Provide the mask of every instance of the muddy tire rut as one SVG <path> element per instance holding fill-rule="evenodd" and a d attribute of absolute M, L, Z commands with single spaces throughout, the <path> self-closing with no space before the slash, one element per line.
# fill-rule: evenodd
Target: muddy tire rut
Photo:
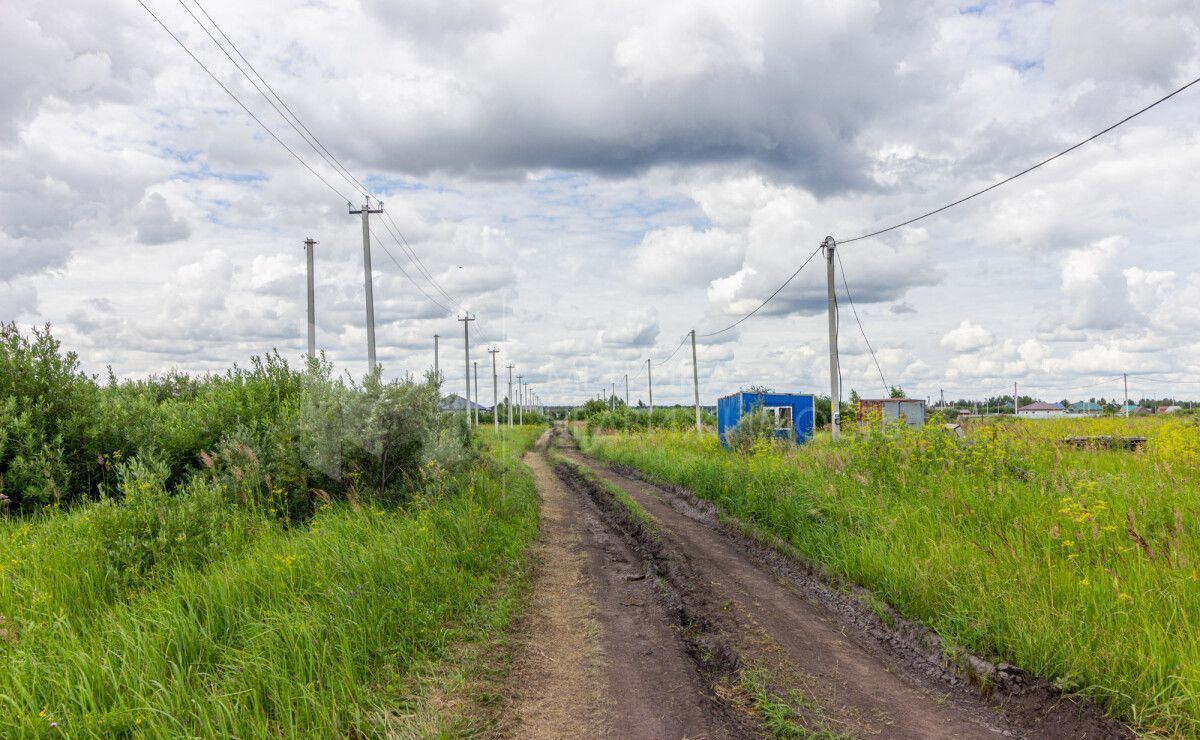
<path fill-rule="evenodd" d="M 657 590 L 678 622 L 677 636 L 709 691 L 735 718 L 750 715 L 737 678 L 751 672 L 765 682 L 768 690 L 791 706 L 793 724 L 803 737 L 968 738 L 1130 738 L 1134 735 L 1091 703 L 1065 697 L 1050 685 L 1014 670 L 986 695 L 906 635 L 887 629 L 865 604 L 834 589 L 752 538 L 721 523 L 712 507 L 683 492 L 660 487 L 582 454 L 564 439 L 559 451 L 572 465 L 558 465 L 558 475 L 577 494 L 586 494 L 594 506 L 646 561 L 660 582 Z M 620 488 L 651 518 L 648 526 L 633 520 L 604 485 Z M 573 465 L 586 465 L 599 480 L 586 480 Z M 735 732 L 757 734 L 766 732 L 741 723 Z M 635 733 L 639 737 L 668 737 L 672 735 Z"/>

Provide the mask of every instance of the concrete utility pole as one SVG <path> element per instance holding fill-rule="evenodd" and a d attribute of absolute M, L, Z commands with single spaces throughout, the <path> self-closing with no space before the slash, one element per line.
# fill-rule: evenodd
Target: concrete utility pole
<path fill-rule="evenodd" d="M 696 333 L 694 329 L 691 332 L 691 339 L 693 362 L 694 395 L 695 407 L 695 416 L 696 430 L 698 434 L 701 432 L 701 415 L 699 399 L 698 378 L 698 371 L 696 347 Z"/>
<path fill-rule="evenodd" d="M 836 243 L 832 236 L 827 236 L 822 244 L 827 262 L 827 292 L 831 385 L 831 436 L 836 443 L 840 437 L 840 389 L 838 343 L 837 308 L 835 290 L 835 273 L 834 264 Z"/>
<path fill-rule="evenodd" d="M 315 295 L 314 272 L 314 253 L 313 248 L 318 242 L 309 237 L 304 242 L 306 252 L 307 272 L 307 338 L 308 356 L 311 360 L 316 354 L 315 325 Z"/>
<path fill-rule="evenodd" d="M 648 383 L 649 409 L 650 419 L 652 422 L 653 412 L 653 402 L 652 381 L 651 358 L 648 358 L 646 362 Z"/>
<path fill-rule="evenodd" d="M 629 406 L 629 377 L 627 372 L 624 377 L 625 385 L 625 400 L 627 409 Z"/>
<path fill-rule="evenodd" d="M 1127 373 L 1123 373 L 1124 395 L 1124 402 L 1123 409 L 1124 415 L 1127 419 L 1129 415 L 1128 385 L 1127 380 Z"/>
<path fill-rule="evenodd" d="M 522 397 L 522 393 L 523 375 L 518 375 L 518 388 L 517 392 L 518 398 L 518 425 L 523 425 L 523 409 L 524 405 Z"/>
<path fill-rule="evenodd" d="M 434 362 L 435 377 L 440 386 L 441 380 L 439 362 L 439 341 L 440 335 L 436 334 L 434 336 L 434 342 L 435 364 Z"/>
<path fill-rule="evenodd" d="M 1018 402 L 1017 382 L 1014 382 L 1013 398 L 1014 412 L 1014 416 L 1017 416 Z"/>
<path fill-rule="evenodd" d="M 375 209 L 369 208 L 369 196 L 361 209 L 354 210 L 351 205 L 349 213 L 353 215 L 361 213 L 363 234 L 363 255 L 365 290 L 369 370 L 373 373 L 377 367 L 376 354 L 375 328 L 370 241 L 369 215 L 373 213 L 383 213 L 383 202 L 379 201 L 379 208 Z"/>
<path fill-rule="evenodd" d="M 512 370 L 515 366 L 510 363 L 505 366 L 508 370 L 508 383 L 507 408 L 508 426 L 511 428 L 513 424 L 512 403 L 513 405 L 512 386 Z"/>
<path fill-rule="evenodd" d="M 465 312 L 463 316 L 456 320 L 464 323 L 464 352 L 465 364 L 466 408 L 468 424 L 471 425 L 471 378 L 470 374 L 471 368 L 469 350 L 469 323 L 476 319 Z"/>
<path fill-rule="evenodd" d="M 490 348 L 488 351 L 491 356 L 493 371 L 493 389 L 494 393 L 493 404 L 493 411 L 494 429 L 498 434 L 499 426 L 498 397 L 498 381 L 496 363 L 496 355 L 500 350 L 497 348 Z"/>
<path fill-rule="evenodd" d="M 615 410 L 615 403 L 616 399 L 615 392 L 615 380 L 611 385 L 610 397 L 609 401 L 610 405 L 610 410 Z"/>
<path fill-rule="evenodd" d="M 479 405 L 478 401 L 479 397 L 478 382 L 478 362 L 473 360 L 474 388 L 474 393 L 475 403 L 472 408 L 474 416 L 474 424 L 477 430 L 479 425 L 478 409 Z"/>
<path fill-rule="evenodd" d="M 940 408 L 944 409 L 945 405 L 945 400 L 944 389 L 940 389 L 940 405 L 939 403 Z"/>

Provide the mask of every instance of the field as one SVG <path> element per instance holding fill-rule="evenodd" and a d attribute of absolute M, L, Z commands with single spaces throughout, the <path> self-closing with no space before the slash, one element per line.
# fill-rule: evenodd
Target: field
<path fill-rule="evenodd" d="M 1108 712 L 1143 733 L 1190 738 L 1200 733 L 1200 516 L 1200 429 L 1192 419 L 1009 420 L 976 426 L 964 441 L 932 425 L 919 433 L 897 430 L 846 435 L 836 447 L 824 436 L 801 448 L 784 448 L 762 441 L 746 454 L 726 452 L 711 433 L 698 437 L 694 432 L 594 433 L 577 430 L 588 454 L 641 469 L 657 480 L 687 487 L 738 519 L 782 538 L 835 576 L 861 584 L 902 614 L 934 629 L 950 643 L 1055 680 L 1061 688 L 1096 699 Z M 1139 434 L 1150 440 L 1142 451 L 1078 450 L 1057 441 L 1075 434 Z"/>
<path fill-rule="evenodd" d="M 500 648 L 521 596 L 527 546 L 537 527 L 533 480 L 519 461 L 541 430 L 533 426 L 471 436 L 460 417 L 436 414 L 437 386 L 411 381 L 336 382 L 319 362 L 299 371 L 274 355 L 219 376 L 102 384 L 83 375 L 47 334 L 27 339 L 6 326 L 0 347 L 0 611 L 0 737 L 372 737 L 466 731 L 488 720 L 486 654 Z"/>

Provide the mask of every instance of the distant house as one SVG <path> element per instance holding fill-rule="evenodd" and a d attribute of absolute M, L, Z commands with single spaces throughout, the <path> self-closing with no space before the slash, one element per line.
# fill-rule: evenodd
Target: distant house
<path fill-rule="evenodd" d="M 886 399 L 860 399 L 857 406 L 857 419 L 859 423 L 864 423 L 869 420 L 882 419 L 884 425 L 900 421 L 912 427 L 919 428 L 923 426 L 925 421 L 925 401 L 920 399 L 898 398 Z"/>
<path fill-rule="evenodd" d="M 1052 418 L 1063 417 L 1067 415 L 1067 411 L 1060 403 L 1055 403 L 1035 402 L 1021 407 L 1017 409 L 1017 415 L 1021 417 L 1042 418 Z"/>
<path fill-rule="evenodd" d="M 1103 411 L 1103 407 L 1098 404 L 1090 402 L 1081 401 L 1071 404 L 1067 411 L 1070 415 L 1078 415 L 1093 416 L 1100 415 Z"/>
<path fill-rule="evenodd" d="M 1156 413 L 1161 414 L 1175 413 L 1181 411 L 1183 407 L 1176 405 L 1171 405 L 1169 406 L 1159 406 L 1156 411 Z"/>
<path fill-rule="evenodd" d="M 489 412 L 491 408 L 472 401 L 469 402 L 456 394 L 450 394 L 441 400 L 438 406 L 438 410 L 443 412 L 464 411 L 469 408 L 473 410 L 477 409 L 482 412 Z"/>

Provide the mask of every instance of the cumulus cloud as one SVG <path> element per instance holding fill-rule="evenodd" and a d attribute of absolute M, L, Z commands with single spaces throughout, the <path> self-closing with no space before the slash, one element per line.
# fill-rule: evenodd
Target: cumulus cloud
<path fill-rule="evenodd" d="M 187 222 L 181 218 L 174 216 L 170 207 L 165 198 L 158 192 L 150 194 L 141 206 L 135 220 L 138 241 L 144 244 L 151 245 L 165 244 L 186 239 L 191 232 Z"/>
<path fill-rule="evenodd" d="M 939 342 L 941 346 L 954 352 L 961 353 L 969 352 L 981 349 L 992 344 L 994 340 L 994 335 L 983 327 L 968 320 L 964 319 L 958 327 L 946 333 Z"/>
<path fill-rule="evenodd" d="M 652 347 L 655 343 L 659 333 L 659 324 L 656 312 L 650 310 L 633 313 L 610 328 L 601 330 L 598 336 L 601 345 L 616 345 L 626 347 Z"/>
<path fill-rule="evenodd" d="M 676 226 L 647 232 L 635 252 L 634 268 L 636 279 L 643 284 L 672 290 L 693 289 L 737 269 L 744 247 L 740 236 L 716 229 L 698 231 L 689 227 Z"/>
<path fill-rule="evenodd" d="M 1068 252 L 1062 262 L 1062 289 L 1067 309 L 1067 328 L 1072 329 L 1112 329 L 1140 321 L 1142 317 L 1133 307 L 1129 299 L 1126 280 L 1118 261 L 1119 253 L 1128 248 L 1128 240 L 1123 237 L 1111 237 L 1097 242 L 1089 247 Z"/>

